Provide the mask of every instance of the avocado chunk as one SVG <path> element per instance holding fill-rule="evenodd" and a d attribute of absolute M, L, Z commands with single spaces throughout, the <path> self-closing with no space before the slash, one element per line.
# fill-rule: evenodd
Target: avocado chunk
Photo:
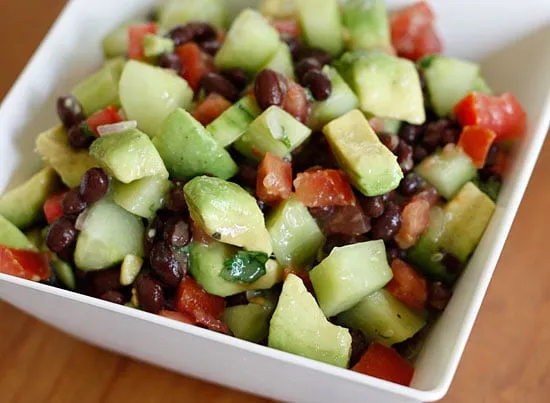
<path fill-rule="evenodd" d="M 224 148 L 230 145 L 240 138 L 245 133 L 249 126 L 262 112 L 253 96 L 249 95 L 242 98 L 225 111 L 209 125 L 207 127 L 208 132 L 212 135 L 219 145 Z"/>
<path fill-rule="evenodd" d="M 358 110 L 353 110 L 326 125 L 323 130 L 334 155 L 340 166 L 345 172 L 354 186 L 361 192 L 367 196 L 382 195 L 398 187 L 403 175 L 402 171 L 397 161 L 397 157 L 385 146 L 381 142 L 370 126 L 364 115 Z"/>
<path fill-rule="evenodd" d="M 79 186 L 82 176 L 91 168 L 99 166 L 98 162 L 94 158 L 90 156 L 87 150 L 76 151 L 69 145 L 66 132 L 63 126 L 59 125 L 39 135 L 36 141 L 36 150 L 44 161 L 54 169 L 60 177 L 63 183 L 70 188 Z"/>
<path fill-rule="evenodd" d="M 237 248 L 230 245 L 219 242 L 213 242 L 208 245 L 194 242 L 190 246 L 190 264 L 189 268 L 191 273 L 196 280 L 208 293 L 223 297 L 234 295 L 245 291 L 267 289 L 282 281 L 283 277 L 283 268 L 274 261 L 270 259 L 266 264 L 266 273 L 253 283 L 249 284 L 228 281 L 222 278 L 220 274 L 224 267 L 225 261 L 237 253 Z"/>
<path fill-rule="evenodd" d="M 319 304 L 326 317 L 331 317 L 349 309 L 358 303 L 366 296 L 384 287 L 393 277 L 392 271 L 388 264 L 385 245 L 381 239 L 334 248 L 330 254 L 321 263 L 311 270 L 310 277 Z"/>
<path fill-rule="evenodd" d="M 270 25 L 268 21 L 256 10 L 249 9 L 245 9 L 237 16 L 228 32 L 224 43 L 216 55 L 215 60 L 216 66 L 221 70 L 228 69 L 239 68 L 250 74 L 255 74 L 272 58 L 279 49 L 280 40 L 278 31 Z"/>
<path fill-rule="evenodd" d="M 297 15 L 304 38 L 309 47 L 321 49 L 333 56 L 339 55 L 342 51 L 343 47 L 342 28 L 340 10 L 338 6 L 337 0 L 295 0 L 295 4 L 297 11 Z"/>
<path fill-rule="evenodd" d="M 5 218 L 4 216 L 0 215 L 0 245 L 5 247 L 17 249 L 37 251 L 37 247 L 34 245 L 24 233 L 12 223 Z"/>
<path fill-rule="evenodd" d="M 71 92 L 74 97 L 78 100 L 87 116 L 110 105 L 120 106 L 119 89 L 119 82 L 123 67 L 126 62 L 123 58 L 117 58 L 105 63 L 104 67 L 100 70 L 87 78 L 76 86 Z"/>
<path fill-rule="evenodd" d="M 140 218 L 136 217 L 108 199 L 103 199 L 91 206 L 86 212 L 83 228 L 78 237 L 74 257 L 76 266 L 82 271 L 92 271 L 105 269 L 122 262 L 127 255 L 143 256 L 143 248 L 144 226 Z"/>
<path fill-rule="evenodd" d="M 200 21 L 207 22 L 219 28 L 224 28 L 227 17 L 226 9 L 227 7 L 224 0 L 170 0 L 159 8 L 158 15 L 158 21 L 160 26 L 167 30 L 174 28 L 180 25 L 185 25 L 190 22 L 195 21 Z"/>
<path fill-rule="evenodd" d="M 112 135 L 104 136 L 99 138 L 93 142 L 90 148 L 90 155 L 96 159 L 108 172 L 118 180 L 126 184 L 146 177 L 155 176 L 163 178 L 168 178 L 168 173 L 161 157 L 148 136 L 144 133 L 136 129 L 129 129 Z"/>
<path fill-rule="evenodd" d="M 318 251 L 324 243 L 325 238 L 317 223 L 303 203 L 297 199 L 291 198 L 280 203 L 267 220 L 266 225 L 272 240 L 273 248 L 275 256 L 278 262 L 285 267 L 304 268 L 311 264 L 314 260 Z"/>
<path fill-rule="evenodd" d="M 382 289 L 367 296 L 358 304 L 351 309 L 337 316 L 337 322 L 347 327 L 359 330 L 364 334 L 368 341 L 376 341 L 388 346 L 404 341 L 412 337 L 425 326 L 426 322 L 423 314 L 415 312 L 410 309 L 385 289 Z"/>
<path fill-rule="evenodd" d="M 308 292 L 301 279 L 291 273 L 284 282 L 282 292 L 270 323 L 268 342 L 268 346 L 277 349 L 347 369 L 351 353 L 351 337 L 348 330 L 333 324 L 327 320 L 312 295 Z"/>
<path fill-rule="evenodd" d="M 120 281 L 121 285 L 126 286 L 133 284 L 140 272 L 143 265 L 144 261 L 141 257 L 133 255 L 126 255 L 122 263 L 120 270 Z"/>
<path fill-rule="evenodd" d="M 240 339 L 258 343 L 265 339 L 268 335 L 269 327 L 269 323 L 273 310 L 258 304 L 251 303 L 244 305 L 233 306 L 225 309 L 221 320 L 226 324 L 234 336 Z"/>
<path fill-rule="evenodd" d="M 177 108 L 187 108 L 191 105 L 193 97 L 193 91 L 185 80 L 171 71 L 132 60 L 125 65 L 120 82 L 120 100 L 128 120 L 136 120 L 139 128 L 151 137 L 155 136 L 164 120 Z"/>
<path fill-rule="evenodd" d="M 342 4 L 343 24 L 348 31 L 349 39 L 346 44 L 349 49 L 376 50 L 385 50 L 391 48 L 391 40 L 389 20 L 384 0 L 347 0 Z"/>
<path fill-rule="evenodd" d="M 0 214 L 19 228 L 25 229 L 43 217 L 43 207 L 44 203 L 48 197 L 59 185 L 59 180 L 54 170 L 48 167 L 43 169 L 32 177 L 25 183 L 9 191 L 0 197 Z"/>
<path fill-rule="evenodd" d="M 228 152 L 221 146 L 216 141 L 196 119 L 183 109 L 175 109 L 163 123 L 153 142 L 165 163 L 170 175 L 178 179 L 189 179 L 198 175 L 209 174 L 225 179 L 229 179 L 237 173 L 238 168 Z"/>
<path fill-rule="evenodd" d="M 355 51 L 343 55 L 335 64 L 338 71 L 358 96 L 361 110 L 378 117 L 391 118 L 406 121 L 413 124 L 422 124 L 425 120 L 424 102 L 420 80 L 415 64 L 408 60 L 392 56 L 380 51 L 367 52 L 363 51 Z"/>
<path fill-rule="evenodd" d="M 170 187 L 170 181 L 165 178 L 157 176 L 151 176 L 126 184 L 115 180 L 112 183 L 112 197 L 114 202 L 131 213 L 147 219 L 152 219 L 157 211 L 162 207 L 166 194 Z"/>
<path fill-rule="evenodd" d="M 271 106 L 251 123 L 246 133 L 234 143 L 235 149 L 245 156 L 258 161 L 268 152 L 283 158 L 289 157 L 291 152 L 303 143 L 310 135 L 312 131 L 306 126 L 282 109 L 276 106 Z"/>
<path fill-rule="evenodd" d="M 191 218 L 210 235 L 222 242 L 241 247 L 251 251 L 265 252 L 270 256 L 273 250 L 270 236 L 265 226 L 264 217 L 253 196 L 238 185 L 215 177 L 201 176 L 193 179 L 184 186 L 185 199 L 188 205 Z"/>

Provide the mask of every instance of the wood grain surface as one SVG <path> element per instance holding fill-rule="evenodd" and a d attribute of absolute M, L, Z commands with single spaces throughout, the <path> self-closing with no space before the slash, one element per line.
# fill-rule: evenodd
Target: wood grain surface
<path fill-rule="evenodd" d="M 547 141 L 501 258 L 494 278 L 450 392 L 443 401 L 447 403 L 470 402 L 541 403 L 550 401 L 550 291 L 549 240 L 546 229 L 550 226 L 550 188 L 547 181 L 550 170 L 550 145 Z M 243 403 L 262 402 L 266 400 L 181 376 L 92 347 L 63 334 L 0 301 L 0 403 L 22 402 L 94 403 L 99 402 L 183 402 L 204 401 L 222 403 L 238 402 Z M 0 71 L 0 99 L 2 99 L 64 5 L 65 0 L 1 0 L 0 5 L 0 53 L 2 60 Z"/>

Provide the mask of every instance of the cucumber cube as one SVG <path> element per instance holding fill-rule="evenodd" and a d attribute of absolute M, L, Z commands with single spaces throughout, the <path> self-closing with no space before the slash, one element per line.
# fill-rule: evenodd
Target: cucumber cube
<path fill-rule="evenodd" d="M 273 310 L 267 308 L 261 305 L 250 303 L 249 304 L 230 307 L 225 310 L 222 317 L 223 322 L 226 324 L 234 336 L 238 338 L 256 343 L 263 341 L 267 337 L 269 329 L 269 322 Z"/>
<path fill-rule="evenodd" d="M 412 337 L 425 326 L 426 321 L 423 315 L 415 312 L 410 309 L 386 290 L 382 289 L 366 297 L 358 304 L 348 311 L 338 315 L 337 321 L 344 326 L 359 330 L 364 334 L 368 341 L 376 341 L 388 346 L 404 341 Z"/>
<path fill-rule="evenodd" d="M 113 181 L 112 186 L 112 197 L 114 202 L 133 214 L 149 219 L 153 218 L 157 211 L 163 205 L 165 196 L 170 186 L 170 182 L 167 178 L 154 176 L 143 178 L 127 184 L 117 181 Z"/>
<path fill-rule="evenodd" d="M 162 37 L 149 33 L 144 36 L 143 45 L 144 55 L 149 58 L 153 58 L 159 56 L 164 53 L 170 53 L 174 51 L 174 42 L 169 38 Z"/>
<path fill-rule="evenodd" d="M 177 26 L 186 24 L 193 21 L 200 21 L 207 22 L 219 28 L 224 28 L 227 18 L 226 9 L 227 7 L 224 0 L 170 0 L 159 8 L 158 15 L 158 22 L 164 29 L 169 30 Z"/>
<path fill-rule="evenodd" d="M 191 105 L 194 94 L 187 82 L 172 71 L 156 67 L 140 62 L 132 60 L 125 65 L 120 82 L 120 99 L 128 120 L 136 120 L 139 128 L 150 136 L 155 136 L 163 121 L 175 110 L 180 107 L 185 109 Z"/>
<path fill-rule="evenodd" d="M 376 240 L 334 248 L 328 257 L 327 257 L 310 272 L 310 277 L 319 305 L 327 317 L 331 317 L 351 308 L 362 300 L 366 296 L 384 287 L 393 277 L 392 271 L 388 264 L 385 246 L 383 240 Z"/>
<path fill-rule="evenodd" d="M 276 106 L 271 106 L 252 122 L 247 131 L 241 138 L 234 143 L 234 147 L 242 154 L 254 160 L 261 160 L 266 153 L 269 152 L 282 158 L 289 157 L 291 152 L 303 143 L 311 135 L 311 130 L 292 116 L 282 109 Z"/>
<path fill-rule="evenodd" d="M 295 4 L 298 14 L 298 18 L 306 43 L 311 47 L 321 49 L 333 56 L 337 56 L 342 52 L 343 46 L 341 16 L 337 0 L 296 0 Z"/>
<path fill-rule="evenodd" d="M 37 251 L 37 248 L 29 239 L 23 232 L 12 223 L 0 214 L 0 245 L 6 247 L 10 248 L 26 250 Z"/>
<path fill-rule="evenodd" d="M 216 66 L 220 69 L 240 68 L 251 74 L 257 73 L 276 53 L 279 49 L 279 34 L 259 12 L 251 9 L 244 9 L 235 20 L 227 34 L 226 40 L 221 48 L 216 55 L 215 62 Z"/>
<path fill-rule="evenodd" d="M 280 42 L 278 50 L 265 66 L 260 70 L 269 69 L 278 72 L 292 79 L 295 79 L 294 70 L 294 64 L 290 50 L 288 45 L 284 42 Z"/>
<path fill-rule="evenodd" d="M 165 167 L 161 157 L 148 136 L 137 129 L 129 129 L 112 135 L 101 137 L 94 141 L 90 148 L 90 155 L 98 160 L 104 168 L 113 176 L 118 180 L 126 184 L 150 176 L 156 176 L 164 178 L 168 178 L 168 172 Z"/>
<path fill-rule="evenodd" d="M 61 260 L 54 254 L 51 259 L 51 266 L 54 271 L 56 275 L 61 281 L 68 289 L 73 290 L 76 288 L 76 279 L 73 268 L 68 263 Z"/>
<path fill-rule="evenodd" d="M 311 215 L 305 205 L 297 199 L 291 198 L 281 203 L 270 216 L 267 220 L 266 226 L 271 236 L 273 245 L 274 253 L 277 260 L 281 265 L 286 267 L 303 268 L 311 264 L 314 260 L 318 251 L 324 243 L 325 238 L 315 220 Z"/>
<path fill-rule="evenodd" d="M 391 48 L 391 39 L 388 15 L 384 0 L 346 0 L 342 5 L 343 23 L 349 34 L 349 39 L 347 43 L 348 48 L 352 49 L 373 50 L 382 50 Z"/>

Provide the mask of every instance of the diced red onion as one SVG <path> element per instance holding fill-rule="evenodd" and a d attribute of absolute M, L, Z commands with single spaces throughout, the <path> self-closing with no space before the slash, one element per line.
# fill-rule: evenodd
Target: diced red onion
<path fill-rule="evenodd" d="M 75 223 L 75 227 L 78 231 L 82 231 L 84 228 L 85 221 L 87 217 L 88 213 L 88 209 L 85 209 L 77 218 Z"/>
<path fill-rule="evenodd" d="M 99 126 L 97 129 L 100 136 L 105 136 L 115 134 L 125 130 L 137 128 L 137 123 L 134 119 L 133 121 L 125 121 L 117 123 Z"/>

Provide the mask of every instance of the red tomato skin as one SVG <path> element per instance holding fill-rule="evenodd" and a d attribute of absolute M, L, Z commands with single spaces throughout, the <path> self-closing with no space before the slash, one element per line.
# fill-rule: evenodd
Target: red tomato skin
<path fill-rule="evenodd" d="M 264 157 L 258 168 L 256 188 L 256 193 L 258 198 L 263 201 L 270 204 L 276 204 L 290 197 L 292 190 L 292 166 L 290 162 L 286 161 L 279 157 L 268 152 Z"/>
<path fill-rule="evenodd" d="M 292 37 L 299 37 L 301 32 L 299 24 L 297 20 L 292 18 L 287 19 L 277 19 L 272 21 L 271 24 L 280 34 Z"/>
<path fill-rule="evenodd" d="M 393 275 L 393 279 L 387 284 L 386 288 L 391 294 L 413 310 L 424 310 L 428 296 L 427 282 L 424 277 L 417 273 L 410 265 L 399 259 L 394 259 L 391 264 Z"/>
<path fill-rule="evenodd" d="M 509 93 L 506 93 L 500 96 L 493 96 L 486 94 L 472 92 L 456 104 L 454 108 L 454 113 L 459 123 L 463 126 L 479 126 L 479 127 L 493 130 L 496 135 L 495 141 L 498 142 L 508 139 L 519 138 L 524 134 L 527 122 L 527 116 L 525 111 L 515 96 Z"/>
<path fill-rule="evenodd" d="M 67 192 L 68 191 L 64 191 L 53 194 L 49 197 L 44 204 L 43 209 L 48 224 L 52 224 L 56 220 L 64 215 L 62 206 L 62 202 Z"/>
<path fill-rule="evenodd" d="M 369 346 L 367 350 L 356 365 L 351 370 L 361 373 L 406 386 L 410 385 L 414 373 L 414 369 L 411 364 L 397 353 L 393 348 L 385 346 L 376 342 L 372 342 Z"/>
<path fill-rule="evenodd" d="M 283 100 L 282 109 L 283 109 L 298 120 L 303 123 L 307 121 L 310 111 L 310 107 L 305 90 L 302 86 L 289 79 L 288 80 L 288 86 L 286 94 Z"/>
<path fill-rule="evenodd" d="M 192 113 L 192 116 L 205 126 L 211 123 L 232 105 L 230 102 L 220 95 L 215 93 L 211 93 L 204 101 L 200 103 Z"/>
<path fill-rule="evenodd" d="M 284 279 L 285 281 L 289 274 L 293 274 L 300 278 L 303 281 L 304 285 L 309 292 L 314 293 L 313 286 L 310 279 L 309 274 L 307 271 L 298 268 L 290 267 L 285 267 L 283 270 L 283 281 Z"/>
<path fill-rule="evenodd" d="M 19 250 L 0 246 L 0 273 L 2 273 L 18 277 L 34 281 L 39 281 L 46 280 L 50 277 L 51 271 L 49 263 L 49 254 L 23 250 Z"/>
<path fill-rule="evenodd" d="M 429 223 L 430 201 L 419 198 L 413 199 L 404 207 L 401 215 L 402 221 L 401 227 L 398 234 L 393 238 L 402 249 L 407 249 L 413 246 L 416 242 L 419 236 L 428 229 Z"/>
<path fill-rule="evenodd" d="M 146 33 L 157 34 L 157 28 L 156 24 L 151 22 L 151 23 L 132 25 L 128 28 L 128 37 L 129 41 L 128 52 L 128 58 L 138 60 L 144 60 L 145 58 L 143 47 L 143 43 Z"/>
<path fill-rule="evenodd" d="M 318 207 L 339 206 L 356 205 L 356 199 L 350 184 L 342 171 L 331 169 L 321 170 L 299 173 L 294 181 L 296 197 L 304 203 L 308 207 Z"/>
<path fill-rule="evenodd" d="M 175 53 L 180 59 L 182 66 L 182 71 L 181 75 L 188 83 L 195 92 L 198 88 L 201 80 L 207 73 L 215 70 L 212 58 L 208 55 L 202 52 L 199 46 L 196 43 L 190 42 L 176 48 Z"/>
<path fill-rule="evenodd" d="M 496 138 L 496 134 L 490 129 L 474 126 L 467 126 L 463 128 L 458 144 L 471 158 L 475 166 L 479 169 L 483 167 L 492 144 Z"/>
<path fill-rule="evenodd" d="M 441 41 L 432 25 L 429 25 L 416 37 L 412 39 L 412 49 L 409 51 L 403 51 L 399 52 L 399 56 L 415 61 L 416 61 L 428 55 L 441 53 L 443 46 Z"/>
<path fill-rule="evenodd" d="M 190 316 L 184 313 L 179 312 L 175 311 L 165 310 L 161 310 L 158 314 L 161 316 L 175 320 L 185 323 L 193 325 L 196 323 L 194 319 Z"/>
<path fill-rule="evenodd" d="M 431 33 L 425 30 L 432 25 L 434 18 L 434 13 L 426 2 L 422 1 L 404 8 L 396 12 L 390 17 L 390 21 L 392 44 L 396 51 L 400 55 L 414 55 L 419 52 L 418 47 L 423 42 L 419 39 L 426 35 L 431 35 Z"/>
<path fill-rule="evenodd" d="M 97 129 L 100 126 L 117 123 L 123 121 L 116 107 L 111 104 L 104 109 L 96 112 L 86 119 L 86 124 L 87 126 L 98 138 L 99 136 Z"/>

